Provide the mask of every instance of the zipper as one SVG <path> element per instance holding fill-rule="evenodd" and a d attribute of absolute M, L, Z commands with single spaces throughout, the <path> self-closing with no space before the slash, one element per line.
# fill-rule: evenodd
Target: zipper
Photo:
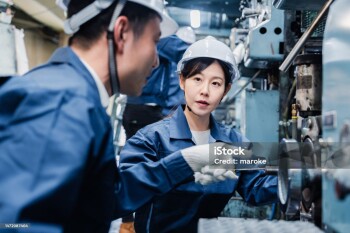
<path fill-rule="evenodd" d="M 147 233 L 151 232 L 150 231 L 150 226 L 151 220 L 153 209 L 153 203 L 152 203 L 150 208 L 149 217 L 148 217 L 146 229 Z"/>

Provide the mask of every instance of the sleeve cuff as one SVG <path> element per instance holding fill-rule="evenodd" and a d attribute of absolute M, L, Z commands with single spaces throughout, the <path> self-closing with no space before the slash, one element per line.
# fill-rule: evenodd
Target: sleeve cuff
<path fill-rule="evenodd" d="M 175 152 L 168 156 L 163 159 L 163 163 L 166 168 L 167 173 L 170 179 L 173 183 L 173 185 L 176 185 L 182 182 L 190 177 L 194 175 L 193 171 L 184 159 L 182 155 L 180 150 L 176 152 Z"/>

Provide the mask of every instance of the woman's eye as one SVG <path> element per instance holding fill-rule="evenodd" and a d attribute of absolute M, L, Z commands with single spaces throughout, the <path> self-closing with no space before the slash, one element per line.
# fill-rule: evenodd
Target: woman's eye
<path fill-rule="evenodd" d="M 198 82 L 202 80 L 198 77 L 195 77 L 194 80 Z"/>
<path fill-rule="evenodd" d="M 220 87 L 221 85 L 221 83 L 217 82 L 216 82 L 211 83 L 215 86 L 216 86 Z"/>

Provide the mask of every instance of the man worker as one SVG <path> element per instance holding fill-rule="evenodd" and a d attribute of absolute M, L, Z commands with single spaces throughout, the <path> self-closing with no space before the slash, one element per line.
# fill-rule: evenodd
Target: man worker
<path fill-rule="evenodd" d="M 32 232 L 108 232 L 111 220 L 129 214 L 149 201 L 155 196 L 167 192 L 197 172 L 209 162 L 209 146 L 199 152 L 189 150 L 183 155 L 182 151 L 178 151 L 155 163 L 153 169 L 158 170 L 159 177 L 146 177 L 153 180 L 152 185 L 145 186 L 141 181 L 144 177 L 135 175 L 137 171 L 118 172 L 113 150 L 111 124 L 105 109 L 110 95 L 120 92 L 129 95 L 140 94 L 147 77 L 158 62 L 156 46 L 161 34 L 165 36 L 175 32 L 175 24 L 163 14 L 164 6 L 162 0 L 69 0 L 64 0 L 64 5 L 68 7 L 68 19 L 65 24 L 65 31 L 72 34 L 68 47 L 57 49 L 48 62 L 28 72 L 22 77 L 12 78 L 0 86 L 0 223 L 30 223 L 30 229 L 23 229 Z M 160 29 L 161 20 L 169 34 Z"/>

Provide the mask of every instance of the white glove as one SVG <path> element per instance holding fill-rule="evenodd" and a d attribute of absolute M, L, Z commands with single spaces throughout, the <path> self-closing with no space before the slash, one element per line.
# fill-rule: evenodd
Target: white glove
<path fill-rule="evenodd" d="M 209 164 L 201 169 L 201 172 L 195 172 L 194 176 L 195 178 L 195 182 L 203 185 L 207 185 L 212 183 L 214 182 L 218 182 L 223 181 L 227 179 L 238 179 L 238 177 L 233 170 L 219 169 L 213 169 L 209 168 Z"/>
<path fill-rule="evenodd" d="M 220 147 L 233 150 L 233 149 L 237 150 L 238 147 L 225 143 L 219 142 L 218 143 L 204 144 L 205 145 L 194 146 L 181 150 L 183 157 L 188 164 L 192 169 L 195 172 L 200 172 L 203 167 L 207 165 L 213 165 L 212 161 L 209 161 L 210 156 L 211 155 L 209 154 L 214 152 L 214 148 L 218 148 Z M 251 157 L 252 153 L 251 151 L 244 149 L 244 157 L 248 159 L 249 158 Z M 213 158 L 224 158 L 224 156 L 226 156 L 226 158 L 230 157 L 230 155 L 219 155 L 216 157 L 212 154 L 211 158 L 213 161 Z M 235 157 L 233 154 L 231 158 Z M 231 167 L 228 168 L 231 170 Z M 232 164 L 232 168 L 233 170 L 233 166 Z"/>
<path fill-rule="evenodd" d="M 205 185 L 215 182 L 222 181 L 228 179 L 238 179 L 237 175 L 233 172 L 234 166 L 232 163 L 230 170 L 219 168 L 210 168 L 210 164 L 209 160 L 210 150 L 215 146 L 222 146 L 231 147 L 233 146 L 223 143 L 215 143 L 211 144 L 206 144 L 192 147 L 181 150 L 182 155 L 185 160 L 195 173 L 194 175 L 195 179 L 195 182 Z"/>
<path fill-rule="evenodd" d="M 210 149 L 209 144 L 203 144 L 205 145 L 194 146 L 181 150 L 181 155 L 182 153 L 183 157 L 188 164 L 194 172 L 200 172 L 203 167 L 207 165 L 209 165 L 209 157 Z"/>

